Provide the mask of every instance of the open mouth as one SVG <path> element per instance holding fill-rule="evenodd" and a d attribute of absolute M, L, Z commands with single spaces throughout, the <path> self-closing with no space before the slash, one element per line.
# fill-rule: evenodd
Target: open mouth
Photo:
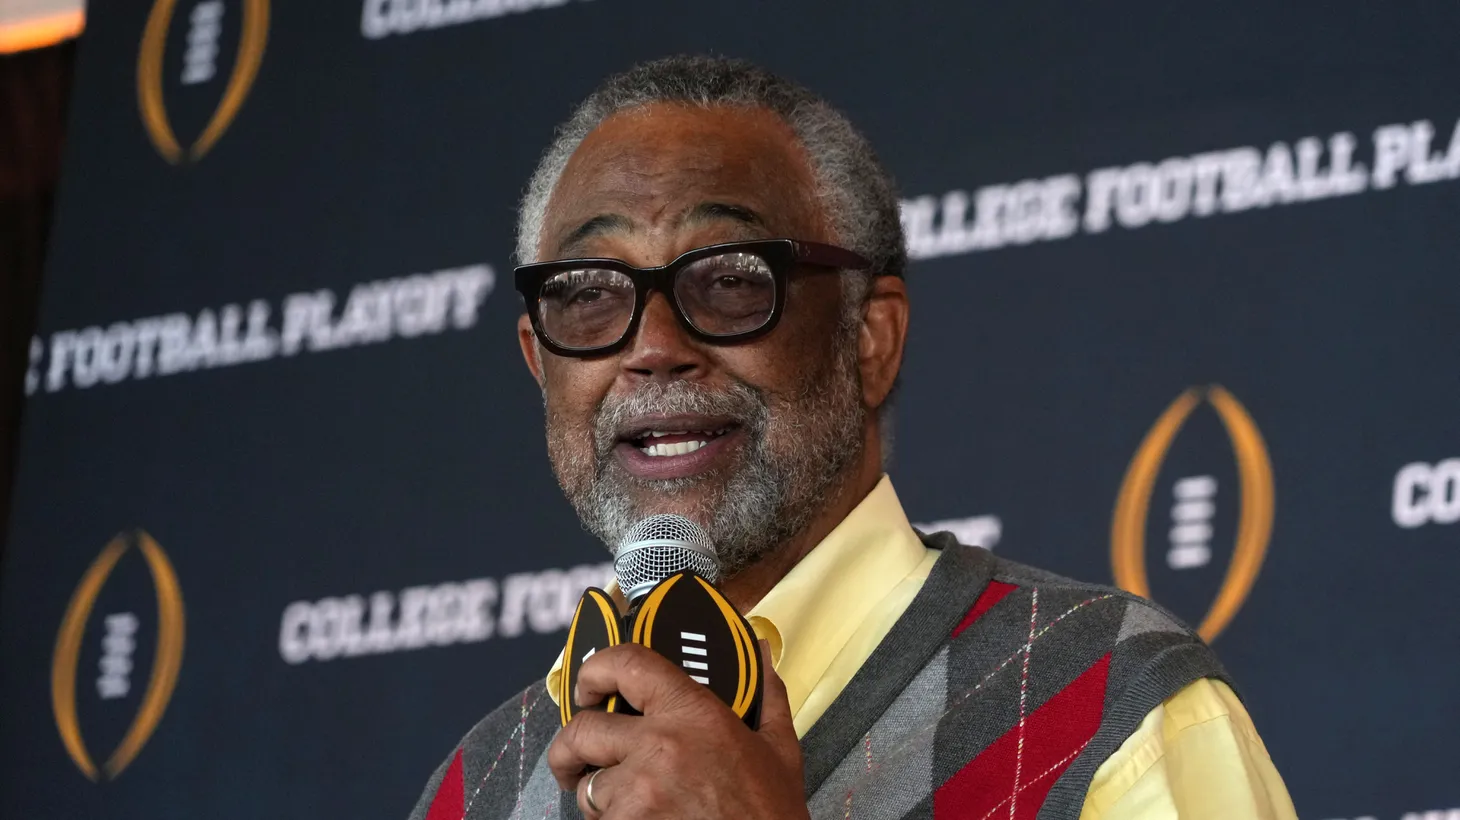
<path fill-rule="evenodd" d="M 708 430 L 681 431 L 647 430 L 626 440 L 647 457 L 663 457 L 687 455 L 709 445 L 730 431 L 730 425 Z"/>
<path fill-rule="evenodd" d="M 698 475 L 713 469 L 735 450 L 736 443 L 744 432 L 740 424 L 726 417 L 686 416 L 640 417 L 621 429 L 616 450 L 619 461 L 629 473 L 643 479 L 677 479 Z"/>

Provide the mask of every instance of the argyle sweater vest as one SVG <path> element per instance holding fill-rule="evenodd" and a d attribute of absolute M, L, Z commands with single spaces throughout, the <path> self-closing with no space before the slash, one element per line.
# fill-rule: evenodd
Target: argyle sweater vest
<path fill-rule="evenodd" d="M 1151 710 L 1195 679 L 1227 676 L 1215 656 L 1193 631 L 1150 602 L 1115 589 L 1080 583 L 999 558 L 982 549 L 959 545 L 950 533 L 925 537 L 926 544 L 942 551 L 921 591 L 863 666 L 802 740 L 808 808 L 813 818 L 946 818 L 1077 819 L 1094 772 L 1114 753 Z M 415 820 L 481 820 L 581 818 L 574 794 L 561 792 L 546 765 L 546 750 L 559 729 L 559 714 L 540 680 L 484 718 L 434 773 L 411 817 Z"/>

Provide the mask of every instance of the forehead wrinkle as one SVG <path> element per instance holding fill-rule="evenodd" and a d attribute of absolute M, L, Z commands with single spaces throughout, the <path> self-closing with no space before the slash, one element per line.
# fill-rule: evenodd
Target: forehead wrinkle
<path fill-rule="evenodd" d="M 610 117 L 590 134 L 569 161 L 548 204 L 546 221 L 561 227 L 548 233 L 565 237 L 558 246 L 566 245 L 568 228 L 603 213 L 625 214 L 632 224 L 627 232 L 656 235 L 684 228 L 723 224 L 748 238 L 770 234 L 796 234 L 808 239 L 829 238 L 828 225 L 805 148 L 789 126 L 769 112 L 754 110 L 689 110 L 676 106 L 651 106 Z M 635 132 L 650 120 L 655 124 L 651 133 Z M 756 223 L 734 209 L 746 209 L 760 221 Z M 731 206 L 723 210 L 705 206 L 716 203 Z"/>
<path fill-rule="evenodd" d="M 729 166 L 752 177 L 754 187 L 762 188 L 785 176 L 785 169 L 758 160 L 757 148 L 746 144 L 761 142 L 756 135 L 734 139 L 718 133 L 698 132 L 684 135 L 684 140 L 667 150 L 646 140 L 590 141 L 570 159 L 567 177 L 573 177 L 570 186 L 598 198 L 627 203 L 631 211 L 639 204 L 650 204 L 654 221 L 662 218 L 666 209 L 678 207 L 673 195 L 690 187 L 703 186 L 712 191 L 721 186 Z M 730 193 L 730 201 L 740 197 Z"/>
<path fill-rule="evenodd" d="M 672 192 L 685 184 L 683 179 L 675 180 L 676 169 L 644 169 L 629 163 L 611 161 L 572 179 L 563 192 L 567 212 L 562 217 L 566 227 L 593 213 L 559 241 L 560 250 L 584 244 L 588 240 L 609 233 L 635 233 L 646 225 L 651 226 L 661 221 L 666 210 L 673 207 Z M 548 213 L 557 210 L 556 200 Z"/>
<path fill-rule="evenodd" d="M 632 233 L 635 227 L 633 222 L 629 217 L 615 213 L 607 213 L 594 216 L 581 224 L 564 238 L 558 246 L 558 256 L 571 256 L 577 254 L 591 239 L 615 233 Z"/>

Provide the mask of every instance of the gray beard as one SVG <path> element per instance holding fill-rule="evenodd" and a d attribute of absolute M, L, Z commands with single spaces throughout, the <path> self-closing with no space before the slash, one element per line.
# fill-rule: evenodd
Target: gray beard
<path fill-rule="evenodd" d="M 738 380 L 721 392 L 692 382 L 646 383 L 630 395 L 604 399 L 595 417 L 592 453 L 571 445 L 565 423 L 549 412 L 547 422 L 549 452 L 561 486 L 585 526 L 615 554 L 627 532 L 642 519 L 657 512 L 683 515 L 704 528 L 716 547 L 723 577 L 732 577 L 755 564 L 804 531 L 829 500 L 830 492 L 862 455 L 864 414 L 854 336 L 851 345 L 843 345 L 831 367 L 809 380 L 774 414 L 764 393 Z M 645 414 L 699 414 L 734 419 L 745 439 L 739 460 L 722 468 L 688 478 L 644 481 L 627 473 L 613 454 L 622 421 Z M 694 502 L 681 494 L 694 486 L 722 480 L 722 490 Z M 655 499 L 639 504 L 635 498 Z"/>

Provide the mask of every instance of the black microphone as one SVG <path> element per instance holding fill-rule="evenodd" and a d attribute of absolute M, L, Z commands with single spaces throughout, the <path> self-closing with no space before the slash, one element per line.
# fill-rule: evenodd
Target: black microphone
<path fill-rule="evenodd" d="M 616 554 L 615 572 L 630 611 L 621 618 L 607 593 L 594 587 L 585 591 L 570 626 L 558 696 L 564 725 L 579 709 L 571 700 L 581 665 L 597 651 L 622 642 L 639 643 L 660 653 L 685 671 L 690 678 L 710 689 L 753 729 L 758 728 L 763 690 L 763 676 L 758 646 L 747 620 L 714 588 L 720 577 L 718 558 L 710 538 L 697 524 L 681 516 L 661 513 L 642 520 L 629 531 Z M 614 713 L 639 714 L 616 694 L 598 707 Z"/>

